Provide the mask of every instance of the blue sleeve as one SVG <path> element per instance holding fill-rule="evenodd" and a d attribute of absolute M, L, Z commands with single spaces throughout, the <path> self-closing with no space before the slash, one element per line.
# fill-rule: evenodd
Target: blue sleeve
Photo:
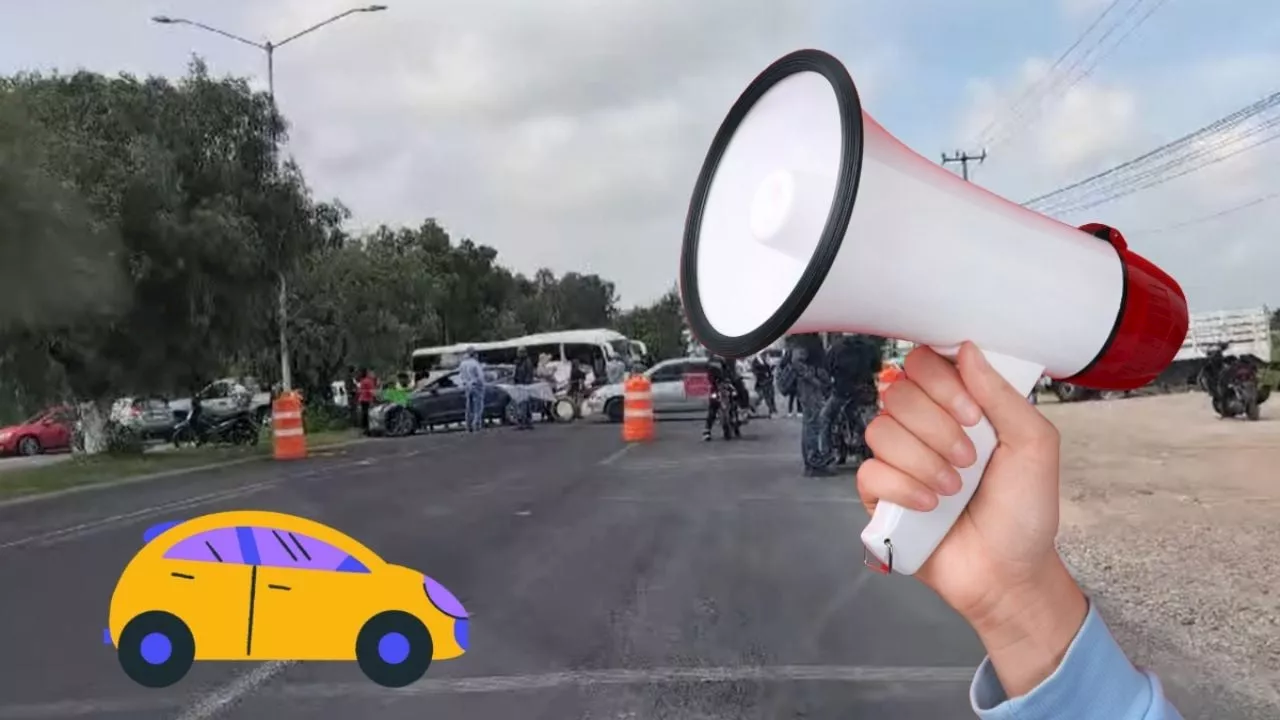
<path fill-rule="evenodd" d="M 1112 636 L 1092 602 L 1086 618 L 1057 670 L 1029 693 L 1009 700 L 988 658 L 983 661 L 971 686 L 970 698 L 973 709 L 982 720 L 1077 720 L 1081 718 L 1106 718 L 1110 720 L 1182 720 L 1182 715 L 1165 699 L 1159 679 L 1153 674 L 1134 667 Z"/>

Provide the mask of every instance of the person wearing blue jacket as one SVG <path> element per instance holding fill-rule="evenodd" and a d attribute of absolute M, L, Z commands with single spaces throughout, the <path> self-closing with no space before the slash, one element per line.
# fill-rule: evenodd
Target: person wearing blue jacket
<path fill-rule="evenodd" d="M 976 452 L 962 427 L 975 425 L 984 414 L 1000 438 L 976 494 L 955 525 L 915 577 L 932 589 L 973 627 L 988 653 L 970 686 L 970 703 L 982 720 L 1182 720 L 1154 674 L 1136 668 L 1116 642 L 1096 608 L 1071 575 L 1054 544 L 1059 522 L 1059 438 L 1056 428 L 994 370 L 975 346 L 966 342 L 954 364 L 925 347 L 916 348 L 905 360 L 906 377 L 891 385 L 884 395 L 884 412 L 867 427 L 866 439 L 874 454 L 858 471 L 858 490 L 869 513 L 881 499 L 922 512 L 937 506 L 939 495 L 953 495 L 961 486 L 955 467 L 968 467 L 976 461 Z"/>

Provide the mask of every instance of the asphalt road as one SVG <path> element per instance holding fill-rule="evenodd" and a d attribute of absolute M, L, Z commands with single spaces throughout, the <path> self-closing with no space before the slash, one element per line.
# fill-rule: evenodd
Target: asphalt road
<path fill-rule="evenodd" d="M 0 508 L 0 719 L 72 717 L 199 720 L 210 718 L 562 719 L 569 718 L 970 718 L 966 688 L 982 652 L 971 632 L 933 596 L 908 578 L 879 576 L 862 568 L 858 533 L 866 520 L 849 477 L 807 480 L 799 476 L 795 422 L 753 422 L 743 442 L 702 444 L 692 423 L 661 424 L 657 443 L 626 447 L 613 426 L 543 426 L 528 434 L 498 428 L 475 437 L 460 433 L 368 442 L 292 464 L 266 462 Z M 143 689 L 127 679 L 101 636 L 115 579 L 153 523 L 227 509 L 280 510 L 324 522 L 362 541 L 389 561 L 423 570 L 454 591 L 473 615 L 471 650 L 459 660 L 436 663 L 419 683 L 398 691 L 367 681 L 354 664 L 197 664 L 181 683 L 163 690 Z"/>

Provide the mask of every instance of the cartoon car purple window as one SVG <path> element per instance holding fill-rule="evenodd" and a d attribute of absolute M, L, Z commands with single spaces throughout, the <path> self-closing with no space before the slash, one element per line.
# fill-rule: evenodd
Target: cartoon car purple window
<path fill-rule="evenodd" d="M 295 532 L 270 528 L 253 528 L 252 534 L 256 545 L 260 565 L 265 566 L 347 572 L 369 572 L 366 568 L 347 553 L 325 543 Z"/>
<path fill-rule="evenodd" d="M 230 563 L 244 563 L 235 528 L 219 528 L 194 535 L 175 544 L 165 555 L 165 559 Z"/>

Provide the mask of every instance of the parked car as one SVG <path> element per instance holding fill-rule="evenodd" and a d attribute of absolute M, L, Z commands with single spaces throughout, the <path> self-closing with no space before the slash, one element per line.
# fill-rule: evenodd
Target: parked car
<path fill-rule="evenodd" d="M 57 450 L 66 450 L 70 448 L 75 420 L 74 409 L 68 406 L 56 406 L 40 413 L 20 424 L 0 429 L 0 455 L 18 455 L 29 456 Z"/>
<path fill-rule="evenodd" d="M 265 424 L 270 414 L 272 401 L 270 393 L 260 387 L 254 378 L 225 378 L 212 382 L 199 392 L 203 411 L 210 417 L 225 417 L 240 411 L 240 399 L 236 397 L 239 386 L 250 392 L 249 409 L 259 424 Z M 170 401 L 169 404 L 175 423 L 184 420 L 190 412 L 191 402 L 189 397 Z"/>
<path fill-rule="evenodd" d="M 160 398 L 140 398 L 126 397 L 115 400 L 111 409 L 110 419 L 118 424 L 135 432 L 145 439 L 169 438 L 175 425 L 175 418 L 168 401 Z"/>
<path fill-rule="evenodd" d="M 651 382 L 652 403 L 655 416 L 664 415 L 668 416 L 706 412 L 708 396 L 704 394 L 689 395 L 686 391 L 685 376 L 689 374 L 706 373 L 707 358 L 690 356 L 662 361 L 644 372 Z M 617 383 L 596 388 L 588 397 L 585 403 L 585 413 L 589 415 L 603 413 L 610 422 L 621 422 L 623 417 L 624 383 Z M 761 400 L 755 388 L 754 378 L 749 371 L 742 373 L 753 413 Z"/>

